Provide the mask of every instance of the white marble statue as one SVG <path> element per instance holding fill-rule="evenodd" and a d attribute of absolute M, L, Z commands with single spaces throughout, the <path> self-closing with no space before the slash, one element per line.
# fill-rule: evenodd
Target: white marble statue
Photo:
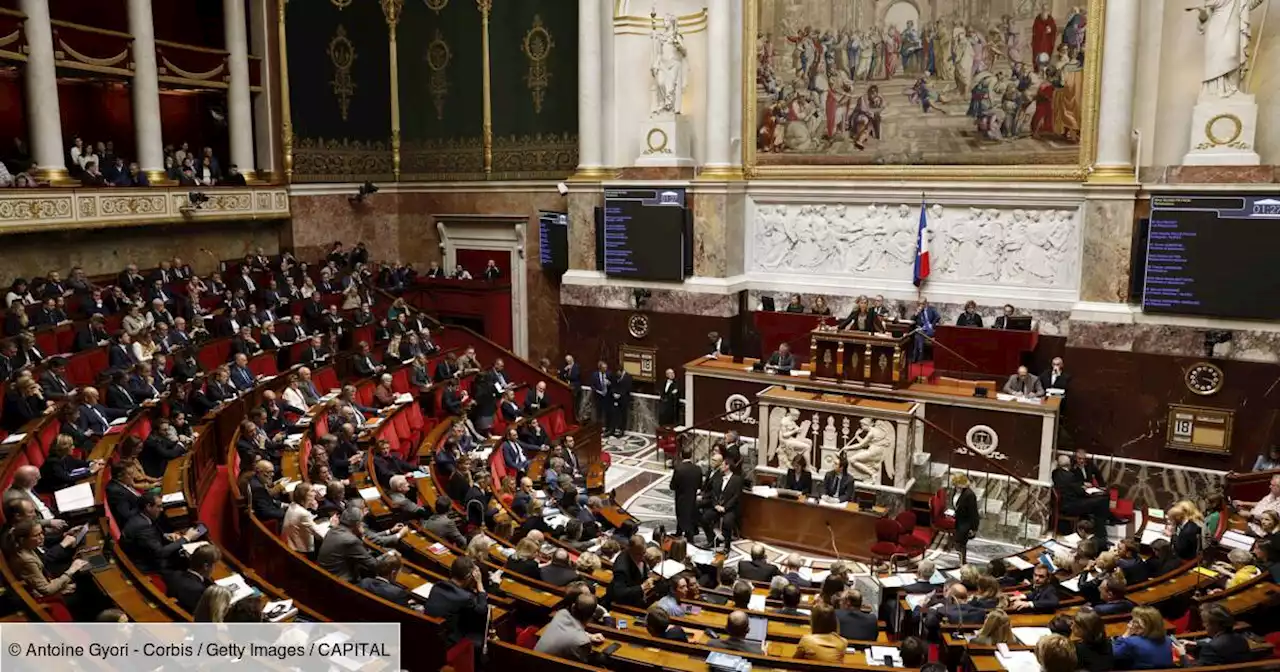
<path fill-rule="evenodd" d="M 668 14 L 658 23 L 655 11 L 651 15 L 652 28 L 651 37 L 651 52 L 652 99 L 651 116 L 676 115 L 681 114 L 683 93 L 686 85 L 687 61 L 687 53 L 675 14 Z"/>
<path fill-rule="evenodd" d="M 894 474 L 894 466 L 896 435 L 892 424 L 884 420 L 877 421 L 870 418 L 862 418 L 860 422 L 860 428 L 853 438 L 845 447 L 851 469 L 856 475 L 861 474 L 872 481 L 878 483 L 881 476 L 880 468 L 882 463 L 890 475 Z"/>
<path fill-rule="evenodd" d="M 791 205 L 759 203 L 752 218 L 750 270 L 763 273 L 857 276 L 910 280 L 912 276 L 919 214 L 919 205 L 804 203 Z M 1080 232 L 1078 211 L 1048 208 L 948 208 L 935 204 L 929 207 L 929 230 L 933 269 L 932 280 L 1039 288 L 1070 288 L 1077 280 Z"/>
<path fill-rule="evenodd" d="M 807 460 L 812 447 L 812 440 L 806 437 L 809 424 L 807 420 L 803 423 L 798 422 L 800 415 L 799 410 L 794 408 L 784 412 L 778 422 L 778 438 L 777 451 L 780 467 L 789 467 L 797 455 L 805 455 Z"/>
<path fill-rule="evenodd" d="M 1238 94 L 1247 64 L 1251 38 L 1250 11 L 1259 7 L 1264 0 L 1203 0 L 1203 5 L 1189 9 L 1198 11 L 1198 30 L 1204 37 L 1204 68 L 1201 97 L 1229 98 Z"/>

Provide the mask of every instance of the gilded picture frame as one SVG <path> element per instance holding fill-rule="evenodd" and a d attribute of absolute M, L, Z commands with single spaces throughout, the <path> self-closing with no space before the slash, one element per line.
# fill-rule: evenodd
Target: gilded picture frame
<path fill-rule="evenodd" d="M 1100 100 L 1102 48 L 1104 37 L 1103 27 L 1107 0 L 1079 0 L 1088 15 L 1087 41 L 1083 48 L 1081 115 L 1076 160 L 1070 163 L 968 163 L 964 164 L 872 163 L 841 163 L 833 165 L 791 164 L 761 161 L 757 145 L 760 126 L 757 84 L 759 19 L 761 6 L 766 0 L 743 0 L 743 27 L 741 60 L 743 101 L 741 148 L 744 177 L 748 179 L 803 179 L 836 180 L 859 179 L 906 179 L 952 181 L 1008 180 L 1033 181 L 1083 181 L 1089 178 L 1096 156 L 1096 137 Z M 869 0 L 844 0 L 878 5 Z"/>

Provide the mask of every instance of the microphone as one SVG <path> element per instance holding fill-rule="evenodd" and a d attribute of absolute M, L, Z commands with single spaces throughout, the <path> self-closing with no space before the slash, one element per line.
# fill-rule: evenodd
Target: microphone
<path fill-rule="evenodd" d="M 829 522 L 826 522 L 825 525 L 830 536 L 832 544 L 833 550 L 837 560 L 841 559 L 836 542 L 836 538 L 833 530 Z"/>

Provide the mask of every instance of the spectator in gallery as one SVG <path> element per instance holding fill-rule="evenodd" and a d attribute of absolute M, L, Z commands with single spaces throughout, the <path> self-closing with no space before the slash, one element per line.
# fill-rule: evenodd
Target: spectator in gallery
<path fill-rule="evenodd" d="M 85 149 L 83 139 L 78 135 L 72 137 L 72 144 L 68 151 L 68 155 L 69 161 L 67 167 L 73 175 L 78 173 L 84 169 L 85 161 Z"/>
<path fill-rule="evenodd" d="M 500 278 L 501 272 L 494 259 L 489 259 L 484 272 L 484 278 L 491 281 Z"/>
<path fill-rule="evenodd" d="M 86 162 L 80 178 L 82 186 L 89 186 L 98 187 L 110 185 L 99 170 L 97 161 L 91 160 Z"/>
<path fill-rule="evenodd" d="M 195 178 L 198 185 L 203 186 L 216 186 L 218 179 L 213 169 L 211 156 L 205 156 L 200 163 L 195 169 Z"/>
<path fill-rule="evenodd" d="M 167 180 L 177 181 L 181 179 L 182 173 L 180 165 L 172 155 L 166 155 L 164 158 L 164 170 Z"/>
<path fill-rule="evenodd" d="M 245 176 L 241 173 L 236 164 L 231 164 L 225 179 L 221 180 L 224 186 L 246 186 L 247 182 Z"/>
<path fill-rule="evenodd" d="M 3 162 L 0 162 L 0 188 L 13 186 L 15 179 Z"/>
<path fill-rule="evenodd" d="M 461 264 L 457 264 L 451 279 L 468 280 L 473 279 L 471 275 Z"/>
<path fill-rule="evenodd" d="M 1270 446 L 1266 453 L 1257 458 L 1252 468 L 1253 471 L 1263 471 L 1280 470 L 1280 444 Z"/>

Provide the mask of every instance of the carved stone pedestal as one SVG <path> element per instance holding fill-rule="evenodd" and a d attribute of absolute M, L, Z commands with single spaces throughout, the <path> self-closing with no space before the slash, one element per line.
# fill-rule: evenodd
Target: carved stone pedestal
<path fill-rule="evenodd" d="M 1253 95 L 1240 93 L 1229 98 L 1201 98 L 1194 109 L 1191 130 L 1190 150 L 1183 158 L 1183 165 L 1260 165 L 1260 157 L 1255 150 L 1254 141 L 1256 133 L 1257 105 Z"/>
<path fill-rule="evenodd" d="M 694 165 L 690 149 L 690 133 L 688 121 L 679 113 L 652 118 L 640 125 L 640 131 L 644 139 L 642 144 L 645 148 L 635 162 L 635 166 L 658 167 L 689 167 Z"/>

